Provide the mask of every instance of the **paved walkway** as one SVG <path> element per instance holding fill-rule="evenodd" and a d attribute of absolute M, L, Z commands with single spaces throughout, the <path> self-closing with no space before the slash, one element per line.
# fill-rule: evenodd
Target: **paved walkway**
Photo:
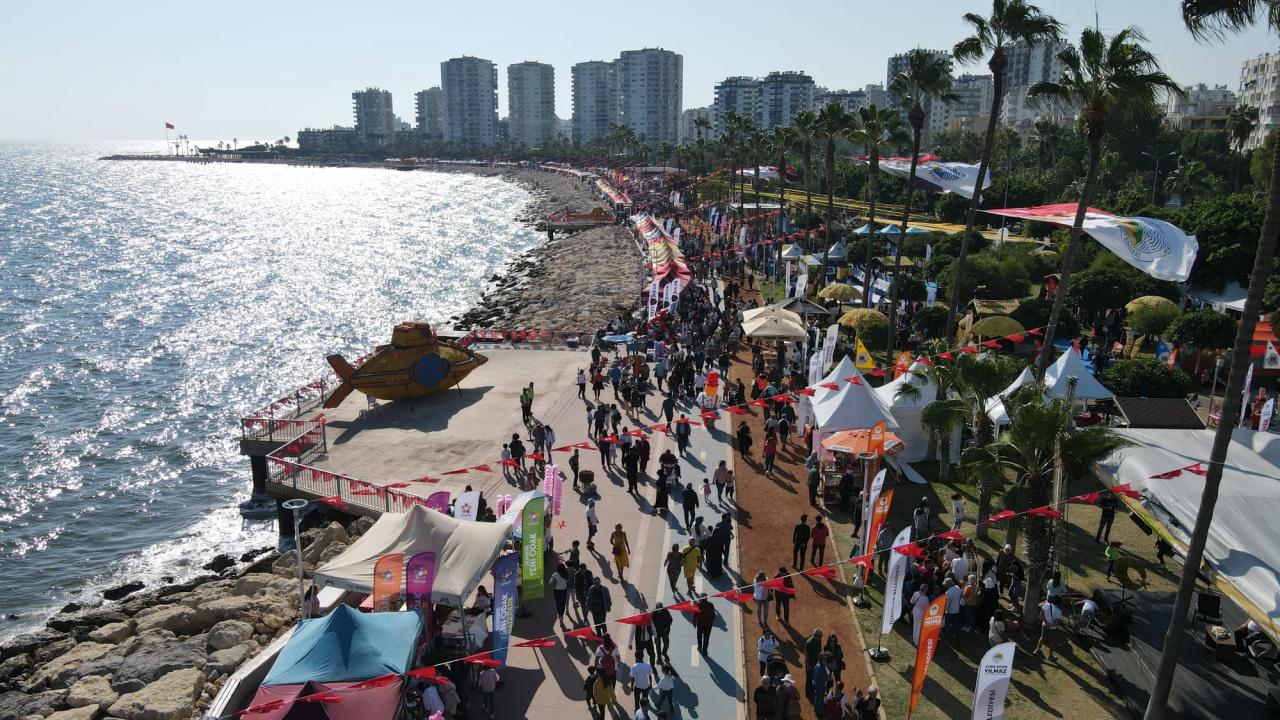
<path fill-rule="evenodd" d="M 595 470 L 601 497 L 597 502 L 600 528 L 594 553 L 586 552 L 585 502 L 570 491 L 566 496 L 561 517 L 552 519 L 556 550 L 566 551 L 575 539 L 583 541 L 583 560 L 608 588 L 614 604 L 610 617 L 622 617 L 652 608 L 657 601 L 667 606 L 690 598 L 684 591 L 672 593 L 661 564 L 671 544 L 686 545 L 678 493 L 668 502 L 673 512 L 664 519 L 651 514 L 655 490 L 651 482 L 659 456 L 669 447 L 675 452 L 674 437 L 653 433 L 649 474 L 642 475 L 638 496 L 628 495 L 623 472 L 604 473 L 597 450 L 581 450 L 581 470 Z M 741 609 L 724 600 L 712 600 L 719 614 L 708 657 L 697 653 L 691 616 L 675 612 L 668 657 L 679 676 L 675 711 L 669 718 L 745 718 L 744 648 L 741 633 Z M 565 646 L 545 649 L 512 648 L 502 674 L 505 684 L 498 694 L 499 718 L 547 718 L 586 717 L 583 681 L 596 644 L 569 639 Z M 558 446 L 587 438 L 585 403 L 576 397 L 576 387 L 568 384 L 562 388 L 540 387 L 534 410 L 536 418 L 555 427 Z M 681 459 L 681 479 L 698 487 L 722 459 L 734 463 L 727 436 L 722 425 L 714 431 L 694 427 L 690 449 Z M 548 589 L 546 598 L 527 604 L 533 614 L 515 621 L 513 643 L 586 624 L 570 621 L 561 629 L 555 622 L 554 604 Z M 623 524 L 633 550 L 625 584 L 618 582 L 607 539 L 617 523 Z M 695 590 L 712 594 L 740 584 L 735 520 L 735 536 L 726 573 L 713 581 L 698 574 Z M 632 428 L 659 423 L 660 396 L 650 395 L 650 412 L 625 417 L 622 424 Z M 634 699 L 619 683 L 618 704 L 609 709 L 609 718 L 631 717 L 635 711 Z M 629 626 L 614 623 L 608 629 L 623 650 L 623 661 L 629 665 L 635 657 L 626 647 Z M 710 508 L 704 504 L 698 512 L 713 526 L 721 512 L 735 509 L 715 502 L 714 493 Z M 486 493 L 518 492 L 498 478 Z M 566 454 L 556 453 L 552 459 L 569 475 Z M 614 401 L 608 387 L 601 400 Z M 510 412 L 518 418 L 519 407 L 513 403 Z"/>

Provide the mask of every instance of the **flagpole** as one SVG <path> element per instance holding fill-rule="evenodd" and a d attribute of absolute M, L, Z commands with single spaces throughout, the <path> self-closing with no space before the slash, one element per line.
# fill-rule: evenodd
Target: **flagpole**
<path fill-rule="evenodd" d="M 165 154 L 168 154 L 169 151 L 170 139 L 168 124 L 166 121 L 165 132 L 166 136 L 165 147 Z"/>

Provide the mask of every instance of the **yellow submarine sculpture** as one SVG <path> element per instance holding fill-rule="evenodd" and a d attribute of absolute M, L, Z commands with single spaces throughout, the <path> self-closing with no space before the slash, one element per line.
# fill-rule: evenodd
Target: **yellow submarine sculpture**
<path fill-rule="evenodd" d="M 397 400 L 426 397 L 456 385 L 472 371 L 487 362 L 488 358 L 447 340 L 439 340 L 427 322 L 403 322 L 394 327 L 390 344 L 378 346 L 373 354 L 357 367 L 349 363 L 340 355 L 331 355 L 326 358 L 343 383 L 325 401 L 324 408 L 336 408 L 355 389 L 371 397 L 386 400 Z"/>

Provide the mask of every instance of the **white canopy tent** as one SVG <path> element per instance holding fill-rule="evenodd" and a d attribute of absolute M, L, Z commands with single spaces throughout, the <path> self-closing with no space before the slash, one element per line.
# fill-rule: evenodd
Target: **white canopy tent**
<path fill-rule="evenodd" d="M 334 586 L 353 591 L 372 592 L 375 564 L 383 555 L 402 552 L 407 560 L 419 552 L 435 552 L 437 557 L 432 600 L 460 606 L 488 573 L 512 532 L 512 524 L 502 522 L 491 523 L 460 520 L 420 506 L 415 506 L 405 513 L 384 513 L 369 530 L 342 553 L 316 569 L 314 579 L 318 586 Z"/>
<path fill-rule="evenodd" d="M 833 383 L 839 386 L 845 385 L 842 379 L 855 375 L 858 371 L 848 355 L 844 355 L 836 362 L 826 376 L 820 379 L 819 383 Z M 811 400 L 814 405 L 839 391 L 817 386 Z"/>
<path fill-rule="evenodd" d="M 1276 606 L 1280 593 L 1280 545 L 1274 542 L 1275 519 L 1280 513 L 1280 435 L 1237 428 L 1232 434 L 1215 513 L 1206 544 L 1205 558 L 1220 579 L 1232 584 L 1270 623 L 1273 634 L 1280 633 L 1280 609 Z M 1207 465 L 1215 430 L 1118 429 L 1114 432 L 1135 442 L 1134 446 L 1117 451 L 1098 465 L 1101 472 L 1119 484 L 1130 483 L 1145 495 L 1144 505 L 1180 542 L 1187 543 L 1198 512 L 1205 478 L 1187 471 L 1173 479 L 1150 479 L 1154 476 L 1199 462 Z"/>
<path fill-rule="evenodd" d="M 817 424 L 824 435 L 844 430 L 868 429 L 883 419 L 889 429 L 898 429 L 899 425 L 893 416 L 888 406 L 865 381 L 857 383 L 847 382 L 837 379 L 840 389 L 829 393 L 820 399 L 815 392 L 814 401 L 814 408 Z M 855 367 L 851 374 L 862 378 Z"/>
<path fill-rule="evenodd" d="M 1111 398 L 1115 396 L 1093 376 L 1092 371 L 1084 362 L 1079 353 L 1074 347 L 1070 347 L 1045 371 L 1044 382 L 1047 396 L 1058 398 L 1066 398 L 1070 376 L 1078 378 L 1075 396 L 1077 400 L 1093 400 Z"/>
<path fill-rule="evenodd" d="M 896 456 L 899 461 L 910 463 L 928 459 L 930 433 L 921 420 L 924 407 L 936 400 L 938 391 L 927 378 L 913 374 L 924 371 L 925 366 L 921 363 L 912 363 L 910 372 L 878 388 L 873 391 L 889 409 L 898 426 L 896 433 L 905 445 L 904 450 Z M 952 463 L 959 462 L 961 431 L 957 428 L 952 439 L 950 454 Z M 903 387 L 908 385 L 918 387 L 918 396 L 913 398 L 899 393 Z"/>
<path fill-rule="evenodd" d="M 1035 383 L 1034 373 L 1030 367 L 1026 367 L 1013 382 L 997 395 L 986 400 L 984 408 L 987 414 L 994 424 L 996 434 L 1000 432 L 1003 427 L 1008 425 L 1010 421 L 1009 413 L 1002 399 L 1011 394 L 1024 385 Z"/>

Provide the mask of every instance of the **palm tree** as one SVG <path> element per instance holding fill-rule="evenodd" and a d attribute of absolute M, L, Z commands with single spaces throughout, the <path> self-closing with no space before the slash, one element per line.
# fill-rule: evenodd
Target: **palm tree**
<path fill-rule="evenodd" d="M 993 75 L 993 93 L 983 149 L 979 165 L 978 174 L 963 233 L 949 300 L 946 337 L 952 337 L 955 331 L 956 310 L 960 302 L 961 275 L 967 256 L 970 236 L 980 204 L 983 187 L 995 142 L 996 130 L 1005 88 L 1004 74 L 1007 64 L 1006 48 L 1016 44 L 1036 45 L 1059 40 L 1062 25 L 1055 19 L 1023 0 L 993 0 L 990 18 L 973 13 L 964 14 L 964 19 L 973 29 L 973 34 L 956 44 L 953 51 L 955 59 L 962 64 L 973 62 L 989 54 L 988 66 Z"/>
<path fill-rule="evenodd" d="M 787 153 L 796 143 L 798 135 L 793 127 L 779 126 L 772 130 L 770 138 L 770 144 L 772 151 L 776 154 L 778 162 L 777 168 L 779 185 L 778 196 L 779 207 L 777 236 L 782 236 L 785 225 L 786 192 L 786 169 Z M 777 253 L 775 261 L 775 272 L 781 277 L 783 263 L 782 258 L 783 246 L 780 241 L 777 245 Z"/>
<path fill-rule="evenodd" d="M 750 131 L 752 124 L 750 119 L 733 111 L 726 111 L 724 118 L 724 129 L 722 138 L 728 157 L 732 173 L 730 180 L 730 195 L 734 193 L 734 183 L 742 180 L 739 171 L 740 152 Z"/>
<path fill-rule="evenodd" d="M 693 125 L 695 130 L 696 138 L 695 142 L 698 148 L 700 171 L 704 173 L 708 170 L 705 166 L 705 139 L 704 132 L 708 134 L 713 126 L 710 119 L 702 115 L 700 115 L 694 118 Z"/>
<path fill-rule="evenodd" d="M 1226 127 L 1231 145 L 1235 148 L 1237 154 L 1244 158 L 1244 146 L 1259 122 L 1258 108 L 1247 105 L 1241 105 L 1234 108 L 1228 113 Z M 1233 186 L 1238 192 L 1240 188 L 1239 175 L 1242 163 L 1239 159 L 1235 165 Z"/>
<path fill-rule="evenodd" d="M 1244 377 L 1251 362 L 1250 349 L 1266 286 L 1271 273 L 1280 226 L 1280 143 L 1274 143 L 1267 207 L 1258 243 L 1243 312 L 1237 330 L 1220 422 L 1215 434 L 1196 520 L 1188 545 L 1182 573 L 1158 668 L 1144 720 L 1161 720 L 1164 716 L 1184 633 L 1185 622 L 1201 565 L 1208 532 L 1213 518 L 1228 449 L 1241 406 Z M 1263 22 L 1271 33 L 1280 32 L 1280 7 L 1270 0 L 1183 0 L 1182 7 L 1184 22 L 1192 34 L 1199 39 L 1220 38 Z"/>
<path fill-rule="evenodd" d="M 796 144 L 802 155 L 805 175 L 806 211 L 806 216 L 812 219 L 812 179 L 815 173 L 812 162 L 812 155 L 814 146 L 819 136 L 819 130 L 817 120 L 817 114 L 811 110 L 804 110 L 795 115 L 792 122 L 795 140 Z M 804 247 L 808 247 L 806 232 Z"/>
<path fill-rule="evenodd" d="M 994 355 L 980 357 L 962 353 L 955 362 L 954 385 L 957 393 L 967 404 L 971 417 L 974 445 L 982 448 L 995 441 L 994 423 L 986 411 L 986 403 L 1007 387 L 1021 370 L 1019 361 Z M 984 539 L 988 534 L 988 527 L 980 523 L 990 515 L 992 498 L 998 486 L 998 477 L 988 473 L 978 473 L 975 480 L 978 497 L 977 520 L 977 536 Z"/>
<path fill-rule="evenodd" d="M 1169 194 L 1181 194 L 1183 206 L 1189 204 L 1196 196 L 1209 191 L 1214 187 L 1215 179 L 1203 161 L 1199 160 L 1180 161 L 1177 167 L 1166 176 L 1164 183 L 1165 192 Z"/>
<path fill-rule="evenodd" d="M 1012 472 L 1021 490 L 1023 511 L 1051 504 L 1053 467 L 1059 458 L 1068 477 L 1084 473 L 1091 465 L 1131 442 L 1104 425 L 1075 429 L 1071 405 L 1064 398 L 1044 402 L 1040 387 L 1026 387 L 1005 400 L 1010 412 L 1010 425 L 993 444 L 987 446 L 987 453 L 996 459 L 1002 469 Z M 1048 565 L 1052 538 L 1052 525 L 1048 517 L 1026 516 L 1022 519 L 1026 534 L 1027 590 L 1023 610 L 1024 621 L 1030 623 L 1035 619 L 1043 580 Z"/>
<path fill-rule="evenodd" d="M 761 158 L 771 151 L 771 137 L 769 131 L 761 128 L 753 128 L 749 134 L 747 141 L 751 158 L 754 168 L 754 173 L 751 180 L 751 186 L 755 192 L 756 208 L 758 213 L 760 199 L 759 194 Z"/>
<path fill-rule="evenodd" d="M 894 273 L 890 288 L 890 300 L 888 312 L 888 328 L 887 357 L 892 359 L 897 336 L 896 316 L 898 288 L 900 284 L 896 282 L 901 270 L 901 255 L 912 207 L 914 183 L 925 119 L 924 105 L 933 99 L 943 102 L 951 102 L 958 97 L 951 91 L 951 60 L 944 56 L 938 56 L 917 48 L 909 53 L 906 69 L 893 79 L 888 89 L 890 95 L 899 101 L 905 110 L 912 129 L 912 153 L 906 189 L 902 221 L 894 253 Z"/>
<path fill-rule="evenodd" d="M 939 452 L 939 481 L 945 484 L 950 481 L 951 467 L 951 441 L 955 431 L 963 425 L 967 414 L 967 408 L 960 398 L 941 398 L 930 403 L 923 408 L 921 415 L 921 422 L 935 436 Z"/>
<path fill-rule="evenodd" d="M 896 110 L 871 105 L 859 109 L 859 127 L 851 136 L 852 141 L 862 146 L 868 158 L 868 223 L 867 252 L 863 275 L 864 307 L 872 307 L 872 272 L 871 265 L 876 244 L 874 232 L 879 191 L 879 162 L 882 149 L 903 145 L 909 140 L 910 135 L 900 113 Z"/>
<path fill-rule="evenodd" d="M 1146 39 L 1139 29 L 1129 27 L 1108 38 L 1097 29 L 1087 28 L 1082 31 L 1079 47 L 1068 46 L 1057 55 L 1065 69 L 1059 81 L 1041 81 L 1028 90 L 1028 99 L 1037 104 L 1056 103 L 1069 107 L 1078 107 L 1088 149 L 1088 164 L 1077 209 L 1060 270 L 1060 284 L 1043 339 L 1043 348 L 1052 348 L 1058 322 L 1066 297 L 1071 273 L 1078 256 L 1083 222 L 1097 185 L 1103 141 L 1108 129 L 1107 123 L 1114 114 L 1124 119 L 1153 116 L 1156 111 L 1155 98 L 1160 91 L 1182 94 L 1181 88 L 1161 71 L 1155 57 L 1140 44 Z M 1047 351 L 1039 354 L 1037 376 L 1042 377 L 1052 353 Z"/>
<path fill-rule="evenodd" d="M 818 137 L 825 142 L 825 179 L 827 195 L 827 211 L 825 221 L 825 241 L 818 281 L 819 288 L 825 285 L 827 260 L 832 243 L 831 234 L 834 216 L 835 154 L 837 143 L 851 134 L 857 127 L 857 118 L 848 113 L 842 104 L 833 102 L 819 110 L 817 115 Z"/>

